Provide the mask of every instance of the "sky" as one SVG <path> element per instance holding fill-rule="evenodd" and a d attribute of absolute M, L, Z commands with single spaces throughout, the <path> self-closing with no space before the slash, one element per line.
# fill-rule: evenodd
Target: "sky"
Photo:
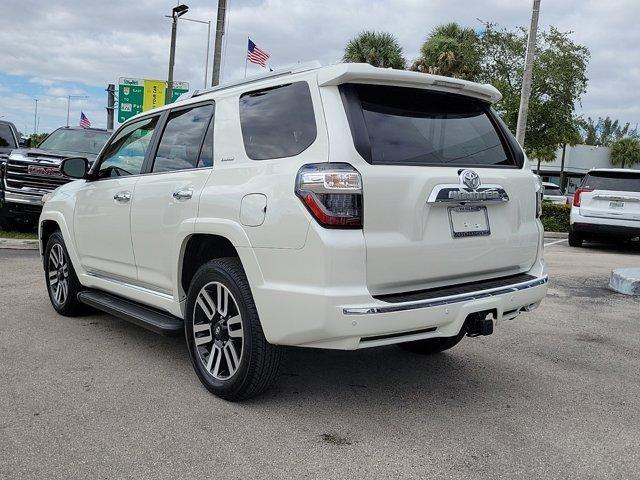
<path fill-rule="evenodd" d="M 70 101 L 70 125 L 77 125 L 82 110 L 96 127 L 106 127 L 106 86 L 122 77 L 167 79 L 171 19 L 165 17 L 178 2 L 167 0 L 3 0 L 0 23 L 0 119 L 13 121 L 23 133 L 46 132 L 67 123 L 67 95 L 83 96 Z M 223 61 L 222 82 L 244 77 L 247 36 L 271 55 L 270 64 L 274 69 L 280 65 L 317 60 L 326 65 L 339 62 L 346 42 L 362 30 L 388 31 L 398 38 L 409 62 L 416 58 L 421 44 L 435 25 L 451 21 L 480 30 L 486 20 L 508 28 L 529 25 L 532 1 L 527 0 L 228 0 L 229 11 Z M 611 116 L 635 126 L 640 120 L 640 29 L 637 25 L 640 14 L 640 0 L 541 0 L 540 29 L 553 25 L 563 31 L 573 31 L 572 38 L 591 49 L 588 90 L 576 112 L 586 117 Z M 190 82 L 191 89 L 203 88 L 207 42 L 207 25 L 180 21 L 178 29 L 174 80 Z M 212 22 L 212 36 L 215 25 L 217 0 L 184 0 L 191 9 L 185 17 Z M 248 74 L 261 73 L 261 67 L 249 64 Z M 38 116 L 34 120 L 35 104 L 37 99 Z"/>

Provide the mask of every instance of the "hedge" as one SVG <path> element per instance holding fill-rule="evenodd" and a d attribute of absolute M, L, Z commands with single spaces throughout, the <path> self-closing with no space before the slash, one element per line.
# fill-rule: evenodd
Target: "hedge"
<path fill-rule="evenodd" d="M 560 204 L 556 204 L 549 202 L 543 202 L 542 207 L 542 216 L 541 218 L 545 231 L 560 232 L 568 232 L 570 221 L 570 213 L 571 209 L 570 205 Z"/>

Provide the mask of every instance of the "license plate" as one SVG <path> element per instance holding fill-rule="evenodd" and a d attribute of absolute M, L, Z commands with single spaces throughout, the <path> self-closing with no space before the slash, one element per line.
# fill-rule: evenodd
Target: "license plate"
<path fill-rule="evenodd" d="M 618 201 L 612 201 L 609 203 L 609 207 L 612 209 L 623 209 L 624 207 L 624 202 Z"/>
<path fill-rule="evenodd" d="M 60 173 L 59 168 L 55 167 L 50 167 L 34 165 L 30 165 L 28 168 L 28 173 L 37 175 L 58 176 Z"/>
<path fill-rule="evenodd" d="M 455 238 L 475 236 L 483 236 L 490 235 L 490 229 L 487 208 L 483 206 L 460 206 L 458 207 L 449 207 L 448 211 L 452 236 Z"/>

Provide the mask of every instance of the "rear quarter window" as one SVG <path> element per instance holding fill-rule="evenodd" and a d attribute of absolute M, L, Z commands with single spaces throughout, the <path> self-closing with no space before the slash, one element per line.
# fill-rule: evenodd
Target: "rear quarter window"
<path fill-rule="evenodd" d="M 310 90 L 306 81 L 293 83 L 242 94 L 240 98 L 240 120 L 244 145 L 248 157 L 254 160 L 262 160 L 295 156 L 303 152 L 315 141 L 317 130 Z"/>

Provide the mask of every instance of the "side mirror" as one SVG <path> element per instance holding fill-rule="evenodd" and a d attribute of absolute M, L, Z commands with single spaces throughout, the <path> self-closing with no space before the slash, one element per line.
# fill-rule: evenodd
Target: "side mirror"
<path fill-rule="evenodd" d="M 63 160 L 60 166 L 60 170 L 62 174 L 68 177 L 76 179 L 81 179 L 86 178 L 89 168 L 89 163 L 87 159 L 83 157 L 70 157 Z"/>

